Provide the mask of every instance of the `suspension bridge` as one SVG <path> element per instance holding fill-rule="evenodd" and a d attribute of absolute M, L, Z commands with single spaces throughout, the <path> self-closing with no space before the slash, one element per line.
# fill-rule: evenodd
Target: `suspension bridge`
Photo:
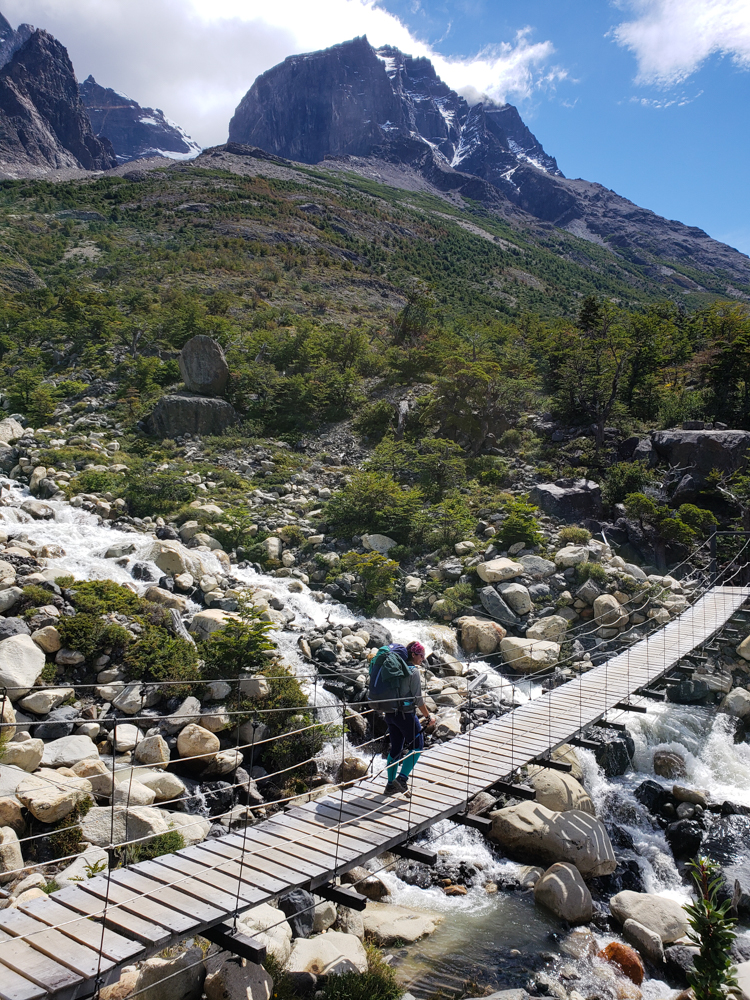
<path fill-rule="evenodd" d="M 629 711 L 642 711 L 684 657 L 710 649 L 723 629 L 733 643 L 742 633 L 727 628 L 750 595 L 750 587 L 715 585 L 674 620 L 602 664 L 495 719 L 422 753 L 412 777 L 410 798 L 383 796 L 384 775 L 368 776 L 311 802 L 290 802 L 283 811 L 244 829 L 155 859 L 115 868 L 48 895 L 0 911 L 0 1000 L 35 1000 L 42 997 L 70 1000 L 95 995 L 102 986 L 119 979 L 121 967 L 142 960 L 197 934 L 251 961 L 262 961 L 266 952 L 260 942 L 237 928 L 237 915 L 297 888 L 360 910 L 367 902 L 354 885 L 338 886 L 337 877 L 388 850 L 404 858 L 430 862 L 435 856 L 410 842 L 440 820 L 449 819 L 489 833 L 490 819 L 466 812 L 469 801 L 482 790 L 499 794 L 519 789 L 510 783 L 521 767 L 531 763 L 567 771 L 570 767 L 550 757 L 554 748 L 580 739 L 591 725 L 619 726 L 614 720 Z"/>

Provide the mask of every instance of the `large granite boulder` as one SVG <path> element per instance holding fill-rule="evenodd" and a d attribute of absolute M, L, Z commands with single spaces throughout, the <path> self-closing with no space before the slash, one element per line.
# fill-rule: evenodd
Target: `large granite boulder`
<path fill-rule="evenodd" d="M 727 893 L 731 896 L 739 886 L 738 914 L 743 919 L 750 918 L 750 815 L 731 814 L 717 819 L 711 826 L 701 848 L 703 854 L 719 864 Z"/>
<path fill-rule="evenodd" d="M 179 368 L 187 389 L 200 395 L 219 396 L 225 391 L 229 376 L 229 370 L 223 350 L 216 340 L 203 335 L 197 335 L 187 342 L 182 349 L 179 359 Z"/>
<path fill-rule="evenodd" d="M 504 663 L 516 672 L 524 674 L 533 673 L 555 665 L 559 659 L 560 646 L 556 643 L 548 641 L 514 637 L 505 637 L 500 644 L 500 651 Z"/>
<path fill-rule="evenodd" d="M 602 499 L 600 486 L 595 482 L 584 479 L 562 479 L 552 483 L 537 484 L 531 491 L 530 499 L 546 512 L 562 520 L 573 520 L 578 521 L 585 518 L 599 518 L 602 513 Z"/>
<path fill-rule="evenodd" d="M 150 433 L 161 438 L 171 438 L 186 433 L 202 436 L 212 436 L 219 435 L 236 423 L 237 415 L 233 407 L 226 400 L 190 395 L 165 395 L 158 401 L 147 422 L 147 428 Z"/>
<path fill-rule="evenodd" d="M 593 915 L 593 902 L 590 892 L 577 868 L 569 863 L 555 863 L 536 882 L 533 889 L 535 901 L 550 910 L 555 916 L 573 925 L 589 922 Z"/>
<path fill-rule="evenodd" d="M 529 768 L 529 779 L 537 794 L 536 801 L 541 805 L 555 812 L 563 812 L 576 809 L 595 816 L 595 810 L 592 800 L 582 785 L 570 774 L 540 767 Z"/>
<path fill-rule="evenodd" d="M 746 457 L 750 443 L 750 432 L 737 430 L 687 430 L 675 429 L 653 432 L 652 437 L 653 446 L 660 459 L 673 467 L 692 470 L 700 476 L 705 476 L 715 468 L 723 472 L 731 472 L 746 466 Z"/>
<path fill-rule="evenodd" d="M 688 929 L 687 915 L 681 905 L 675 900 L 648 893 L 641 893 L 628 890 L 624 890 L 611 897 L 609 902 L 612 915 L 623 924 L 629 919 L 634 920 L 658 934 L 664 944 L 675 942 L 685 935 Z"/>
<path fill-rule="evenodd" d="M 590 814 L 576 809 L 557 813 L 531 800 L 518 805 L 507 807 L 491 813 L 492 824 L 491 837 L 510 853 L 522 859 L 550 864 L 558 862 L 571 862 L 585 878 L 611 874 L 616 870 L 617 864 L 609 837 L 602 823 Z"/>
<path fill-rule="evenodd" d="M 29 636 L 24 634 L 14 634 L 0 641 L 0 688 L 6 691 L 11 701 L 15 701 L 28 693 L 45 667 L 45 655 Z"/>

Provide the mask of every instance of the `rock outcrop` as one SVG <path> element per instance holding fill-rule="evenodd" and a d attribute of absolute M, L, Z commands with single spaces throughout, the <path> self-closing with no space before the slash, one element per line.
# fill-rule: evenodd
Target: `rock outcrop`
<path fill-rule="evenodd" d="M 160 156 L 176 159 L 188 159 L 198 155 L 201 149 L 181 127 L 168 119 L 161 109 L 145 108 L 127 96 L 112 89 L 102 86 L 90 75 L 80 86 L 80 95 L 96 134 L 110 141 L 118 162 L 123 163 L 142 158 Z"/>
<path fill-rule="evenodd" d="M 150 433 L 162 438 L 172 438 L 178 435 L 187 433 L 203 436 L 219 435 L 236 422 L 237 416 L 233 407 L 225 400 L 214 398 L 192 396 L 186 395 L 166 395 L 157 402 L 147 424 Z"/>
<path fill-rule="evenodd" d="M 229 377 L 229 370 L 223 350 L 218 342 L 204 335 L 197 335 L 187 342 L 182 349 L 179 359 L 179 366 L 186 388 L 191 392 L 206 396 L 219 396 L 225 391 Z"/>
<path fill-rule="evenodd" d="M 375 50 L 363 36 L 322 51 L 292 56 L 258 77 L 237 108 L 229 126 L 230 145 L 259 147 L 271 154 L 312 164 L 339 157 L 345 167 L 368 174 L 374 163 L 415 173 L 438 189 L 477 199 L 508 217 L 550 223 L 625 258 L 675 291 L 703 289 L 698 283 L 664 264 L 683 263 L 699 271 L 719 272 L 737 282 L 750 281 L 750 262 L 743 254 L 710 238 L 704 231 L 662 218 L 598 184 L 564 178 L 556 163 L 522 121 L 515 106 L 484 101 L 473 106 L 442 82 L 427 58 L 413 58 L 390 46 Z"/>
<path fill-rule="evenodd" d="M 79 94 L 74 71 L 66 50 L 54 37 L 44 31 L 35 30 L 15 51 L 0 71 L 0 168 L 7 170 L 14 167 L 79 168 L 90 170 L 105 170 L 117 165 L 110 142 L 95 135 Z"/>

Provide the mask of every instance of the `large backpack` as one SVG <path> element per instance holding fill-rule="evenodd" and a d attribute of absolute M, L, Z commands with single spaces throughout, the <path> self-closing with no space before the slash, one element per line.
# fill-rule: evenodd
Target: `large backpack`
<path fill-rule="evenodd" d="M 370 665 L 370 678 L 368 698 L 373 708 L 383 712 L 403 712 L 413 705 L 412 699 L 408 698 L 410 669 L 406 661 L 387 645 L 379 648 Z"/>

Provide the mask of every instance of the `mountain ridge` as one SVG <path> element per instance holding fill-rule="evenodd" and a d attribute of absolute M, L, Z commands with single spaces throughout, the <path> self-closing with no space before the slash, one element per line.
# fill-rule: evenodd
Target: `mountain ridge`
<path fill-rule="evenodd" d="M 229 142 L 259 147 L 279 156 L 307 164 L 323 164 L 332 158 L 348 163 L 353 172 L 367 172 L 365 161 L 376 159 L 415 171 L 440 190 L 482 203 L 490 210 L 523 223 L 551 224 L 655 271 L 673 264 L 691 267 L 703 273 L 725 273 L 728 284 L 750 285 L 750 258 L 710 237 L 703 230 L 661 217 L 597 183 L 565 177 L 512 105 L 497 105 L 484 101 L 472 106 L 442 81 L 427 58 L 413 58 L 388 45 L 377 50 L 362 36 L 317 52 L 291 56 L 258 77 L 240 102 L 229 125 Z"/>

